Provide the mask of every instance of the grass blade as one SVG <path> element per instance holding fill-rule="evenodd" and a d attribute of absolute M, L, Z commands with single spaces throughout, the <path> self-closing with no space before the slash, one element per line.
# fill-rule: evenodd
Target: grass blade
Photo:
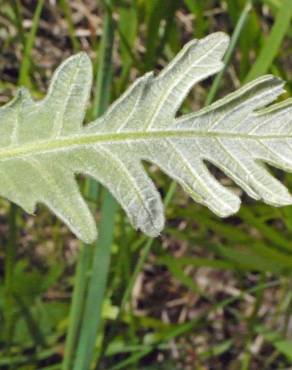
<path fill-rule="evenodd" d="M 101 210 L 100 232 L 99 237 L 95 245 L 91 246 L 93 250 L 93 257 L 92 274 L 88 284 L 88 289 L 85 303 L 81 329 L 79 333 L 80 337 L 77 348 L 76 357 L 73 368 L 77 370 L 88 370 L 93 357 L 96 337 L 101 324 L 101 318 L 104 294 L 106 286 L 108 273 L 110 262 L 110 257 L 114 231 L 114 218 L 117 208 L 117 203 L 106 189 L 103 190 L 104 195 Z M 99 66 L 96 83 L 96 92 L 92 114 L 97 117 L 104 112 L 109 102 L 110 90 L 110 85 L 112 74 L 111 62 L 114 37 L 114 24 L 111 9 L 111 2 L 106 2 L 106 13 L 103 36 L 100 53 Z M 90 197 L 93 198 L 97 190 L 97 186 L 90 186 Z"/>
<path fill-rule="evenodd" d="M 248 18 L 249 13 L 252 8 L 251 1 L 247 1 L 245 6 L 237 23 L 231 38 L 229 46 L 225 55 L 223 59 L 224 63 L 224 67 L 216 76 L 212 85 L 209 93 L 207 97 L 206 104 L 207 105 L 211 104 L 214 100 L 216 96 L 216 92 L 218 91 L 220 83 L 228 65 L 232 56 L 240 36 Z"/>
<path fill-rule="evenodd" d="M 17 216 L 17 207 L 13 203 L 10 208 L 9 221 L 9 237 L 6 248 L 5 263 L 5 268 L 4 266 L 5 274 L 4 280 L 5 298 L 5 324 L 4 329 L 5 335 L 5 339 L 8 350 L 13 339 L 14 321 L 14 316 L 13 303 L 14 299 L 13 294 L 13 281 L 15 258 L 16 250 L 17 228 L 16 218 Z M 8 352 L 9 355 L 9 349 Z"/>
<path fill-rule="evenodd" d="M 282 4 L 280 8 L 276 17 L 275 22 L 270 33 L 268 37 L 265 41 L 258 58 L 257 59 L 247 76 L 245 82 L 249 82 L 260 75 L 266 73 L 269 69 L 280 47 L 284 37 L 287 31 L 290 26 L 292 15 L 292 5 L 291 0 L 283 0 Z"/>
<path fill-rule="evenodd" d="M 91 253 L 91 249 L 87 245 L 81 244 L 78 259 L 75 277 L 74 285 L 74 289 L 70 309 L 69 320 L 69 324 L 62 367 L 62 370 L 70 370 L 75 355 L 75 351 L 78 339 L 78 335 L 80 328 L 82 315 L 84 306 L 84 302 L 86 290 L 88 279 L 88 273 L 90 262 Z"/>
<path fill-rule="evenodd" d="M 95 246 L 92 273 L 88 288 L 88 293 L 86 299 L 85 311 L 84 311 L 82 327 L 80 334 L 80 339 L 78 345 L 76 359 L 73 369 L 76 370 L 88 370 L 93 357 L 96 337 L 101 324 L 101 317 L 104 294 L 106 286 L 110 260 L 110 253 L 113 240 L 114 218 L 117 207 L 117 203 L 108 192 L 104 189 L 104 198 L 102 206 L 102 216 L 100 224 L 100 232 L 98 241 Z"/>
<path fill-rule="evenodd" d="M 9 347 L 13 338 L 14 317 L 13 308 L 13 303 L 14 299 L 13 294 L 13 280 L 15 259 L 16 255 L 17 239 L 17 214 L 18 208 L 15 204 L 11 204 L 9 216 L 9 236 L 6 249 L 5 264 L 5 280 L 4 284 L 5 288 L 5 330 L 7 348 Z M 31 51 L 33 47 L 41 13 L 44 4 L 44 0 L 40 0 L 37 5 L 32 22 L 32 27 L 26 39 L 23 33 L 21 39 L 24 47 L 23 56 L 18 81 L 18 85 L 28 86 L 29 82 L 29 72 Z M 11 4 L 15 13 L 17 25 L 19 30 L 23 30 L 20 3 L 16 0 Z"/>
<path fill-rule="evenodd" d="M 41 14 L 45 1 L 43 0 L 39 0 L 37 4 L 35 12 L 33 17 L 31 30 L 26 40 L 24 49 L 23 54 L 23 58 L 20 70 L 19 81 L 19 85 L 27 86 L 30 84 L 29 73 L 30 68 L 31 64 L 31 53 L 34 43 L 39 23 Z"/>
<path fill-rule="evenodd" d="M 60 0 L 60 6 L 64 14 L 65 18 L 67 22 L 68 27 L 68 31 L 71 42 L 74 52 L 78 52 L 80 49 L 80 45 L 78 39 L 75 34 L 74 24 L 71 11 L 70 6 L 67 0 Z"/>
<path fill-rule="evenodd" d="M 86 335 L 86 313 L 90 308 L 89 296 L 94 300 L 94 306 L 96 306 L 96 301 L 89 291 L 86 297 L 89 283 L 88 278 L 91 267 L 91 257 L 99 247 L 99 243 L 104 234 L 102 231 L 95 245 L 90 245 L 81 244 L 81 248 L 78 262 L 71 307 L 69 326 L 66 343 L 65 353 L 62 370 L 71 370 L 74 361 L 77 348 L 80 350 L 76 356 L 76 364 L 84 355 L 82 341 L 87 341 Z M 113 39 L 113 26 L 111 16 L 111 6 L 106 6 L 106 14 L 103 37 L 100 48 L 100 55 L 98 67 L 93 108 L 91 114 L 92 118 L 101 115 L 107 107 L 109 99 L 109 88 L 112 74 L 111 67 L 111 63 Z M 97 201 L 98 184 L 96 182 L 89 180 L 86 185 L 85 195 L 91 200 Z M 105 197 L 106 208 L 102 207 L 101 213 L 106 212 L 108 218 L 107 206 L 110 195 Z M 104 222 L 102 217 L 100 227 L 102 230 Z M 99 274 L 95 279 L 99 279 Z M 102 297 L 100 303 L 102 306 Z M 108 251 L 110 254 L 110 246 Z M 91 282 L 91 285 L 96 284 Z"/>

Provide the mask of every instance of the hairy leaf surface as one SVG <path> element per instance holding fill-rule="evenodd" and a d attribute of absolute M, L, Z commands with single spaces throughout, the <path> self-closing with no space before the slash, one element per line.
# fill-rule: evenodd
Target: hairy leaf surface
<path fill-rule="evenodd" d="M 187 44 L 171 63 L 156 78 L 151 72 L 137 80 L 109 109 L 102 117 L 88 125 L 82 126 L 92 81 L 92 66 L 86 54 L 82 53 L 67 59 L 54 74 L 47 96 L 41 101 L 35 102 L 24 88 L 19 90 L 14 100 L 0 109 L 0 195 L 18 204 L 28 212 L 33 213 L 38 202 L 43 203 L 59 216 L 80 239 L 91 243 L 96 237 L 95 222 L 78 188 L 75 175 L 81 173 L 92 177 L 108 188 L 123 207 L 134 227 L 151 236 L 157 236 L 164 227 L 164 216 L 161 199 L 153 183 L 145 171 L 142 162 L 147 161 L 153 163 L 179 183 L 195 201 L 205 205 L 220 216 L 225 217 L 236 212 L 240 205 L 240 199 L 235 193 L 220 184 L 207 169 L 205 161 L 210 162 L 222 170 L 252 197 L 275 206 L 291 204 L 292 199 L 286 188 L 267 171 L 264 162 L 288 171 L 292 171 L 292 99 L 265 108 L 283 92 L 283 81 L 270 75 L 259 78 L 201 111 L 176 118 L 176 113 L 192 86 L 196 83 L 219 71 L 222 67 L 221 59 L 228 45 L 228 37 L 222 33 L 215 33 L 201 40 L 195 40 Z"/>

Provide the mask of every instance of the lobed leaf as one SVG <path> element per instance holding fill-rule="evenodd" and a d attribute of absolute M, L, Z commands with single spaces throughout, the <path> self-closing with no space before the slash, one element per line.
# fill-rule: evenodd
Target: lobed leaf
<path fill-rule="evenodd" d="M 292 199 L 287 189 L 266 170 L 264 162 L 288 171 L 292 171 L 292 99 L 263 109 L 283 92 L 283 82 L 277 78 L 269 75 L 259 78 L 201 111 L 176 118 L 176 113 L 192 86 L 196 83 L 219 71 L 223 66 L 221 60 L 228 45 L 228 37 L 222 33 L 215 33 L 201 40 L 195 40 L 188 43 L 176 57 L 156 78 L 151 72 L 137 80 L 109 109 L 102 117 L 86 126 L 82 126 L 92 81 L 92 66 L 86 54 L 81 53 L 66 60 L 55 72 L 46 98 L 35 103 L 25 89 L 19 90 L 14 100 L 0 109 L 0 195 L 18 204 L 28 212 L 33 213 L 37 202 L 43 203 L 62 219 L 79 238 L 88 243 L 96 238 L 95 222 L 78 188 L 75 175 L 81 173 L 92 177 L 107 187 L 123 207 L 134 227 L 151 236 L 157 236 L 164 227 L 164 215 L 162 203 L 154 184 L 143 168 L 143 160 L 157 164 L 162 170 L 179 183 L 194 200 L 208 207 L 219 216 L 226 217 L 236 212 L 241 204 L 237 195 L 220 184 L 209 171 L 205 162 L 210 162 L 222 170 L 252 197 L 275 206 L 291 204 Z"/>

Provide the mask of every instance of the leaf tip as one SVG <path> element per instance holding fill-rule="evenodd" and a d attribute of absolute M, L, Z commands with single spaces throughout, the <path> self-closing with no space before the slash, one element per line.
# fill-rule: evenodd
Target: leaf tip
<path fill-rule="evenodd" d="M 141 228 L 141 232 L 142 231 L 149 236 L 153 238 L 159 237 L 161 233 L 164 228 L 165 222 L 164 216 L 163 216 L 156 220 L 155 225 L 153 222 L 150 228 Z"/>
<path fill-rule="evenodd" d="M 229 203 L 225 203 L 224 207 L 221 207 L 219 213 L 217 209 L 217 212 L 213 210 L 218 216 L 222 218 L 226 218 L 231 216 L 235 214 L 239 211 L 241 205 L 241 201 L 239 197 L 237 196 L 233 196 Z"/>
<path fill-rule="evenodd" d="M 223 44 L 226 44 L 228 46 L 230 39 L 229 35 L 224 32 L 220 31 L 216 32 L 215 32 L 205 37 L 205 39 L 214 40 Z"/>
<path fill-rule="evenodd" d="M 285 194 L 278 195 L 276 199 L 275 200 L 271 199 L 270 198 L 268 203 L 276 207 L 279 207 L 288 206 L 292 205 L 292 198 L 291 194 L 290 194 L 287 189 L 287 193 L 286 191 Z"/>
<path fill-rule="evenodd" d="M 70 67 L 76 66 L 75 65 L 80 67 L 83 71 L 87 71 L 91 72 L 92 68 L 92 64 L 90 59 L 87 53 L 82 51 L 83 52 L 80 52 L 71 56 L 64 61 L 58 68 L 56 72 L 58 72 L 67 67 L 72 68 Z"/>
<path fill-rule="evenodd" d="M 84 69 L 92 71 L 92 64 L 90 59 L 87 53 L 83 51 L 74 55 L 67 60 L 73 62 L 76 62 L 80 67 L 81 65 Z"/>
<path fill-rule="evenodd" d="M 213 55 L 213 57 L 212 55 L 214 72 L 218 72 L 219 71 L 224 67 L 224 63 L 222 60 L 223 57 L 226 52 L 229 45 L 230 39 L 228 35 L 223 32 L 215 32 L 198 41 L 198 43 L 204 45 L 204 49 L 205 47 L 207 55 L 211 50 Z"/>
<path fill-rule="evenodd" d="M 229 46 L 230 38 L 226 33 L 220 31 L 211 34 L 202 39 L 201 42 L 205 42 L 210 45 L 211 48 L 213 45 L 219 50 L 222 55 L 223 56 Z"/>
<path fill-rule="evenodd" d="M 83 234 L 77 233 L 75 230 L 74 233 L 76 234 L 77 238 L 81 240 L 86 244 L 91 244 L 97 240 L 98 236 L 98 235 L 96 227 L 92 228 L 91 228 L 85 233 L 81 233 Z"/>
<path fill-rule="evenodd" d="M 187 49 L 196 51 L 196 46 L 201 45 L 207 49 L 206 52 L 208 53 L 209 50 L 216 50 L 218 53 L 214 59 L 221 58 L 225 54 L 226 50 L 228 47 L 230 40 L 229 36 L 223 32 L 216 32 L 207 36 L 202 39 L 196 39 L 192 40 L 184 46 L 183 50 Z"/>
<path fill-rule="evenodd" d="M 83 51 L 80 52 L 72 56 L 76 58 L 77 58 L 82 61 L 89 63 L 91 63 L 91 61 L 87 53 Z"/>
<path fill-rule="evenodd" d="M 140 219 L 133 219 L 133 216 L 131 219 L 132 224 L 135 229 L 139 229 L 140 230 L 147 235 L 152 238 L 158 237 L 161 233 L 164 228 L 165 224 L 165 219 L 163 210 L 162 205 L 159 204 L 159 208 L 152 212 L 152 214 L 143 215 Z"/>

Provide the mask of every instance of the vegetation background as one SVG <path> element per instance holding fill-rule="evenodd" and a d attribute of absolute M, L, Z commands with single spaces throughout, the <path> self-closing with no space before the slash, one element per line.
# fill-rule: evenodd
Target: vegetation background
<path fill-rule="evenodd" d="M 39 206 L 36 217 L 29 216 L 4 200 L 0 199 L 0 369 L 34 370 L 143 369 L 225 370 L 292 369 L 292 206 L 278 209 L 253 201 L 242 193 L 243 205 L 237 216 L 222 220 L 189 199 L 185 193 L 152 165 L 146 168 L 157 185 L 166 205 L 167 225 L 160 238 L 153 240 L 133 230 L 124 214 L 105 190 L 80 176 L 80 185 L 98 219 L 100 238 L 96 245 L 82 246 L 45 207 Z M 292 0 L 82 0 L 0 0 L 0 103 L 5 105 L 14 95 L 18 86 L 23 85 L 29 88 L 36 99 L 44 97 L 53 70 L 67 57 L 81 50 L 88 53 L 94 64 L 95 81 L 87 118 L 99 116 L 111 101 L 115 100 L 135 78 L 150 70 L 160 71 L 190 39 L 203 37 L 215 31 L 223 31 L 232 36 L 231 46 L 225 58 L 226 68 L 221 74 L 200 84 L 193 89 L 180 111 L 187 112 L 198 109 L 256 77 L 269 72 L 286 79 L 287 98 L 292 92 Z M 234 184 L 217 169 L 210 166 L 211 172 L 227 186 L 234 188 Z M 289 187 L 292 191 L 292 175 L 271 169 Z"/>

